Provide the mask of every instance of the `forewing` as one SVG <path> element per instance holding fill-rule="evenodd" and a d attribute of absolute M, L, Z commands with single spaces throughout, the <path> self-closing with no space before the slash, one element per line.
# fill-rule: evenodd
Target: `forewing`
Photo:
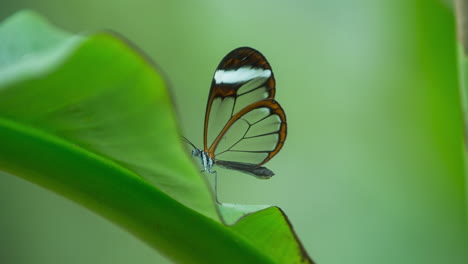
<path fill-rule="evenodd" d="M 221 62 L 216 71 L 213 79 L 207 106 L 205 120 L 204 149 L 213 159 L 240 163 L 258 167 L 268 161 L 280 150 L 286 137 L 286 118 L 284 112 L 279 104 L 273 100 L 275 93 L 275 80 L 270 66 L 262 54 L 253 49 L 245 47 L 230 52 Z"/>

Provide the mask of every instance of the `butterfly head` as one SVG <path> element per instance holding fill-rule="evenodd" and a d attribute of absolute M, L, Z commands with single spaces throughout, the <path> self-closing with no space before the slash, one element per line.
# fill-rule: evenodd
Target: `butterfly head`
<path fill-rule="evenodd" d="M 192 151 L 192 156 L 198 156 L 196 157 L 200 156 L 200 155 L 202 151 L 200 149 L 196 148 L 195 147 Z"/>

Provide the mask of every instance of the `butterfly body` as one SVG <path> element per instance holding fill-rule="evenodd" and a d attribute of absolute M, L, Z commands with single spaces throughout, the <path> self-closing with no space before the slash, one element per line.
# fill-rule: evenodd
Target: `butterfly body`
<path fill-rule="evenodd" d="M 287 134 L 286 116 L 278 102 L 274 100 L 275 92 L 275 81 L 271 67 L 263 55 L 256 50 L 248 47 L 242 47 L 232 51 L 223 58 L 216 70 L 213 78 L 206 108 L 204 127 L 204 146 L 202 150 L 195 147 L 191 155 L 199 157 L 203 170 L 214 174 L 213 165 L 225 168 L 240 171 L 266 180 L 275 174 L 263 165 L 279 152 L 283 145 Z"/>
<path fill-rule="evenodd" d="M 254 176 L 263 179 L 267 179 L 273 176 L 274 174 L 273 172 L 265 167 L 257 166 L 254 164 L 245 163 L 237 162 L 232 162 L 220 160 L 215 162 L 211 157 L 208 152 L 204 152 L 204 151 L 197 148 L 192 149 L 192 156 L 199 158 L 201 165 L 202 169 L 201 173 L 206 171 L 210 173 L 216 173 L 212 170 L 215 164 L 221 167 L 228 169 L 237 170 Z"/>
<path fill-rule="evenodd" d="M 192 156 L 197 157 L 200 159 L 201 164 L 202 168 L 202 172 L 207 171 L 211 173 L 214 173 L 214 171 L 212 171 L 213 165 L 214 167 L 214 162 L 213 160 L 207 152 L 204 152 L 204 151 L 197 148 L 194 148 L 192 151 Z"/>

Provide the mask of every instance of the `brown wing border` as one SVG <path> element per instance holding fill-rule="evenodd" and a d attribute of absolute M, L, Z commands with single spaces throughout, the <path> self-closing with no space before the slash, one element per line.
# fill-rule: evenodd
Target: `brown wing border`
<path fill-rule="evenodd" d="M 269 154 L 261 163 L 256 164 L 256 167 L 266 163 L 278 153 L 283 146 L 287 135 L 287 127 L 286 116 L 282 108 L 279 103 L 272 99 L 265 99 L 249 105 L 245 107 L 232 117 L 230 119 L 226 124 L 218 135 L 214 140 L 212 144 L 206 152 L 216 161 L 216 156 L 215 158 L 214 152 L 217 146 L 222 138 L 233 124 L 240 119 L 249 112 L 258 108 L 268 108 L 270 111 L 269 115 L 264 118 L 266 118 L 272 115 L 277 115 L 280 117 L 281 121 L 280 127 L 278 131 L 268 134 L 278 134 L 279 138 L 275 147 L 272 151 L 261 151 Z"/>

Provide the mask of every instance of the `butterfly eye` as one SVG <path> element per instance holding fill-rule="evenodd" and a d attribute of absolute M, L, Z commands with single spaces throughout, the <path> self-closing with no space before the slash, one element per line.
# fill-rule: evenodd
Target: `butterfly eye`
<path fill-rule="evenodd" d="M 200 150 L 195 148 L 195 149 L 192 150 L 192 156 L 199 156 L 201 152 L 200 151 Z"/>
<path fill-rule="evenodd" d="M 261 166 L 277 154 L 282 147 L 286 137 L 286 117 L 282 108 L 274 99 L 275 93 L 275 80 L 270 65 L 261 53 L 251 48 L 244 47 L 233 50 L 222 60 L 215 72 L 210 91 L 205 115 L 204 132 L 204 152 L 217 164 L 224 167 L 238 170 L 264 178 L 270 177 L 274 173 Z"/>

